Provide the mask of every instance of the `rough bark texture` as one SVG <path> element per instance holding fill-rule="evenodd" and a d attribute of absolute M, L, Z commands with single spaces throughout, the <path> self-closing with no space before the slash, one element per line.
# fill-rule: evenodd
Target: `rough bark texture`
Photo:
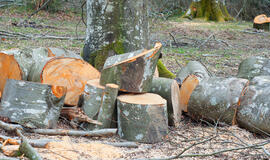
<path fill-rule="evenodd" d="M 149 91 L 153 76 L 160 53 L 161 47 L 161 43 L 157 43 L 153 49 L 145 51 L 140 50 L 120 55 L 112 56 L 107 59 L 101 74 L 100 83 L 102 85 L 109 83 L 113 83 L 119 85 L 121 91 L 132 92 L 136 93 L 147 92 Z"/>
<path fill-rule="evenodd" d="M 148 36 L 149 38 L 147 11 L 148 1 L 142 0 L 132 1 L 134 0 L 116 0 L 112 1 L 102 0 L 97 1 L 87 0 L 87 31 L 86 40 L 82 56 L 84 60 L 88 61 L 91 64 L 100 70 L 101 70 L 105 61 L 108 56 L 130 52 L 142 48 L 149 48 Z"/>
<path fill-rule="evenodd" d="M 32 128 L 52 128 L 56 126 L 60 113 L 62 107 L 64 102 L 65 94 L 66 89 L 63 87 L 37 83 L 24 81 L 21 81 L 9 79 L 6 84 L 1 103 L 0 114 L 3 117 L 7 117 L 11 122 L 15 122 L 27 127 Z"/>
<path fill-rule="evenodd" d="M 208 78 L 212 75 L 211 74 L 204 65 L 197 61 L 191 61 L 177 73 L 176 77 L 179 78 L 180 78 L 181 81 L 183 81 L 190 75 L 195 75 L 198 79 L 199 80 L 206 79 L 204 78 Z"/>
<path fill-rule="evenodd" d="M 249 57 L 240 63 L 238 71 L 237 77 L 242 78 L 248 79 L 250 80 L 254 78 L 256 76 L 266 76 L 270 75 L 270 61 L 268 58 L 260 57 Z"/>
<path fill-rule="evenodd" d="M 247 128 L 249 130 L 253 132 L 260 133 L 267 133 L 267 136 L 270 132 L 270 102 L 269 98 L 270 92 L 270 76 L 259 76 L 252 79 L 249 85 L 241 98 L 241 104 L 239 108 L 239 111 L 237 115 L 237 121 L 241 127 Z"/>
<path fill-rule="evenodd" d="M 112 117 L 114 112 L 116 99 L 118 94 L 119 86 L 114 84 L 106 84 L 104 92 L 103 91 L 103 96 L 101 102 L 98 116 L 97 120 L 103 124 L 99 126 L 96 126 L 96 128 L 109 128 L 111 125 Z"/>
<path fill-rule="evenodd" d="M 180 108 L 180 95 L 179 86 L 176 80 L 165 78 L 153 78 L 150 92 L 153 93 L 157 94 L 161 96 L 165 99 L 167 100 L 167 107 L 169 124 L 177 127 L 179 124 L 181 119 L 182 111 Z"/>
<path fill-rule="evenodd" d="M 188 105 L 188 114 L 192 117 L 196 119 L 201 119 L 201 118 L 212 121 L 216 121 L 225 122 L 231 125 L 236 115 L 235 110 L 239 105 L 239 101 L 241 94 L 246 86 L 249 80 L 237 78 L 221 78 L 213 77 L 211 78 L 205 79 L 199 83 L 199 84 L 195 89 L 191 95 Z"/>
<path fill-rule="evenodd" d="M 129 95 L 122 95 L 118 97 L 117 105 L 118 123 L 118 133 L 120 137 L 127 140 L 148 143 L 154 143 L 159 142 L 163 140 L 164 136 L 166 136 L 168 132 L 168 126 L 167 109 L 166 100 L 159 96 L 155 94 L 146 93 L 147 94 Z M 148 94 L 150 94 L 153 99 L 152 102 L 148 102 L 144 103 L 143 98 L 149 98 Z M 132 101 L 126 99 L 128 98 L 133 99 Z M 161 103 L 157 103 L 161 101 Z M 150 100 L 145 100 L 148 101 Z"/>
<path fill-rule="evenodd" d="M 207 20 L 217 21 L 222 22 L 230 20 L 234 20 L 233 19 L 229 14 L 226 7 L 225 0 L 192 0 L 192 2 L 189 8 L 185 14 L 184 17 L 195 18 L 201 18 Z"/>

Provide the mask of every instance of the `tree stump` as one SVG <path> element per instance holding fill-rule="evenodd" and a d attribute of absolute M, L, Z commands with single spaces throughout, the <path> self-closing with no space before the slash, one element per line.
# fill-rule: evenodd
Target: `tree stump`
<path fill-rule="evenodd" d="M 204 78 L 208 78 L 212 75 L 211 74 L 204 65 L 197 61 L 190 61 L 187 65 L 182 68 L 176 75 L 176 77 L 180 79 L 182 81 L 183 81 L 190 75 L 195 75 L 198 79 L 199 80 L 206 79 Z"/>
<path fill-rule="evenodd" d="M 239 125 L 240 126 L 249 130 L 256 133 L 267 134 L 267 136 L 270 132 L 270 102 L 269 98 L 270 92 L 270 76 L 259 76 L 254 78 L 250 81 L 250 85 L 247 87 L 240 100 L 239 112 L 237 114 L 237 121 Z"/>
<path fill-rule="evenodd" d="M 180 108 L 180 95 L 179 86 L 176 80 L 165 78 L 153 78 L 150 92 L 153 93 L 160 95 L 162 97 L 167 100 L 167 107 L 168 115 L 169 125 L 178 126 L 181 119 L 182 112 Z"/>
<path fill-rule="evenodd" d="M 84 90 L 85 85 L 88 80 L 95 79 L 100 77 L 100 73 L 96 69 L 86 62 L 80 59 L 65 57 L 50 57 L 39 61 L 41 63 L 36 63 L 31 69 L 29 80 L 37 82 L 54 85 L 59 85 L 67 87 L 67 94 L 65 100 L 66 105 L 74 106 L 78 104 L 79 98 Z"/>
<path fill-rule="evenodd" d="M 260 29 L 267 31 L 269 31 L 270 29 L 270 17 L 269 19 L 266 15 L 262 14 L 257 16 L 254 18 L 253 28 Z"/>
<path fill-rule="evenodd" d="M 148 143 L 154 143 L 162 141 L 164 136 L 166 136 L 168 132 L 168 124 L 167 109 L 166 100 L 160 96 L 156 94 L 148 93 L 143 94 L 130 94 L 122 95 L 118 96 L 117 100 L 118 128 L 118 133 L 120 137 L 127 140 Z"/>
<path fill-rule="evenodd" d="M 189 99 L 187 111 L 190 116 L 195 119 L 203 119 L 211 121 L 211 122 L 216 121 L 224 122 L 230 124 L 235 121 L 236 115 L 236 110 L 239 105 L 240 98 L 243 91 L 248 84 L 248 80 L 244 79 L 236 78 L 224 78 L 213 77 L 206 79 L 202 80 L 193 91 Z"/>
<path fill-rule="evenodd" d="M 153 76 L 160 53 L 162 45 L 161 43 L 157 43 L 153 49 L 145 51 L 140 50 L 133 52 L 120 55 L 113 56 L 108 58 L 105 63 L 104 67 L 101 74 L 100 83 L 102 85 L 109 83 L 111 83 L 119 85 L 121 91 L 138 93 L 145 92 L 149 92 Z"/>
<path fill-rule="evenodd" d="M 268 58 L 260 57 L 249 57 L 241 62 L 239 66 L 237 77 L 242 78 L 244 78 L 250 80 L 254 78 L 256 76 L 266 76 L 270 75 L 270 61 Z"/>
<path fill-rule="evenodd" d="M 8 79 L 2 97 L 0 112 L 0 116 L 9 118 L 10 121 L 18 123 L 26 127 L 33 128 L 52 128 L 56 126 L 60 113 L 61 109 L 63 105 L 66 92 L 66 88 L 61 86 L 43 84 L 31 82 Z"/>

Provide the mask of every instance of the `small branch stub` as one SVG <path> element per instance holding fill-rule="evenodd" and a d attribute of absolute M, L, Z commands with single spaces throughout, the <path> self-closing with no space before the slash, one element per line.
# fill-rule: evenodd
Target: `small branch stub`
<path fill-rule="evenodd" d="M 166 136 L 168 132 L 167 101 L 160 96 L 156 94 L 150 93 L 146 93 L 144 94 L 130 94 L 122 95 L 118 96 L 117 100 L 118 128 L 118 133 L 121 138 L 132 141 L 147 143 L 154 143 L 159 142 L 163 140 L 164 136 Z"/>

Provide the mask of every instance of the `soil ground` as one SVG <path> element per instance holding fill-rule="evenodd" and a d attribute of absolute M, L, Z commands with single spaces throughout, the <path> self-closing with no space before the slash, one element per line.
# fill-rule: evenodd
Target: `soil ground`
<path fill-rule="evenodd" d="M 162 61 L 172 72 L 177 73 L 178 70 L 192 60 L 196 60 L 201 62 L 216 76 L 228 77 L 236 75 L 240 62 L 244 59 L 250 56 L 259 56 L 270 57 L 270 34 L 267 32 L 252 30 L 252 22 L 228 22 L 224 23 L 206 22 L 198 20 L 188 20 L 177 17 L 173 17 L 168 20 L 154 19 L 151 22 L 151 38 L 153 45 L 155 41 L 160 41 L 164 44 Z M 243 147 L 263 142 L 268 140 L 267 136 L 260 136 L 249 132 L 236 126 L 228 126 L 224 124 L 208 123 L 201 121 L 197 122 L 193 121 L 188 117 L 183 115 L 181 125 L 176 128 L 171 128 L 168 136 L 164 138 L 163 142 L 152 144 L 139 144 L 139 148 L 119 148 L 122 154 L 121 159 L 135 159 L 158 158 L 172 156 L 179 154 L 188 147 L 193 145 L 194 146 L 187 150 L 181 155 L 196 154 L 207 154 L 222 150 Z M 85 25 L 80 20 L 80 15 L 71 13 L 58 13 L 52 14 L 42 11 L 28 20 L 44 27 L 17 27 L 12 25 L 25 19 L 29 13 L 18 10 L 9 9 L 0 10 L 0 31 L 11 31 L 9 32 L 37 35 L 48 35 L 72 37 L 81 37 L 85 36 Z M 72 50 L 79 54 L 82 49 L 84 44 L 83 40 L 34 39 L 28 40 L 0 36 L 0 50 L 15 48 L 32 47 L 58 47 Z M 263 147 L 265 148 L 255 147 L 248 149 L 244 149 L 217 154 L 193 157 L 186 157 L 182 159 L 269 159 L 267 150 L 270 150 L 270 144 Z M 117 142 L 121 141 L 118 136 L 102 138 L 71 137 L 71 142 L 76 143 L 82 142 L 86 143 L 95 142 Z M 24 133 L 28 139 L 48 138 L 48 136 L 41 136 L 28 133 Z M 71 129 L 68 123 L 63 119 L 59 121 L 59 128 Z M 80 159 L 100 159 L 97 157 L 93 157 L 87 153 L 83 153 Z M 15 135 L 1 130 L 1 134 L 11 136 Z M 52 139 L 62 139 L 62 136 L 51 136 Z M 40 153 L 46 154 L 46 152 L 39 149 Z M 195 145 L 196 143 L 206 141 L 201 144 Z M 62 159 L 70 159 L 64 156 Z M 47 157 L 46 159 L 56 159 Z M 77 153 L 76 148 L 73 151 Z"/>

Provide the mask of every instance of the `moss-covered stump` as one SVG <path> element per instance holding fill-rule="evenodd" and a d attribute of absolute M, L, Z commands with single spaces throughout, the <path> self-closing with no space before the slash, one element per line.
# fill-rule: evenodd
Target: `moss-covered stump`
<path fill-rule="evenodd" d="M 237 114 L 237 121 L 239 125 L 240 126 L 249 130 L 253 132 L 264 134 L 266 133 L 268 135 L 270 132 L 270 101 L 269 97 L 270 93 L 270 76 L 260 76 L 253 78 L 250 82 L 250 84 L 246 89 L 241 98 L 240 104 L 239 111 Z"/>
<path fill-rule="evenodd" d="M 118 96 L 117 100 L 118 128 L 118 133 L 120 138 L 132 141 L 147 143 L 154 143 L 159 142 L 163 140 L 164 136 L 166 136 L 168 132 L 168 124 L 167 109 L 166 100 L 160 96 L 156 94 L 150 93 L 143 94 L 130 94 L 122 95 Z"/>
<path fill-rule="evenodd" d="M 154 77 L 152 81 L 151 88 L 150 92 L 153 93 L 157 94 L 161 96 L 165 99 L 167 100 L 167 107 L 168 115 L 169 125 L 176 126 L 176 127 L 179 126 L 179 123 L 181 119 L 182 111 L 180 108 L 180 95 L 179 86 L 176 80 L 166 78 L 162 78 Z"/>
<path fill-rule="evenodd" d="M 117 99 L 118 94 L 119 86 L 114 84 L 106 84 L 103 94 L 103 96 L 101 102 L 99 111 L 97 120 L 102 123 L 102 125 L 98 125 L 95 127 L 99 129 L 104 128 L 109 128 L 111 125 L 111 123 L 115 107 L 116 97 Z"/>
<path fill-rule="evenodd" d="M 183 81 L 190 75 L 196 75 L 196 77 L 200 80 L 207 78 L 208 78 L 212 75 L 211 74 L 204 65 L 197 61 L 190 61 L 187 65 L 182 68 L 181 69 L 176 75 L 176 77 L 180 79 L 182 81 Z"/>
<path fill-rule="evenodd" d="M 204 19 L 208 21 L 209 20 L 215 21 L 222 22 L 230 20 L 234 20 L 233 19 L 229 14 L 227 10 L 226 5 L 224 0 L 192 0 L 191 4 L 189 8 L 186 12 L 183 17 L 188 18 L 200 18 Z"/>
<path fill-rule="evenodd" d="M 240 98 L 243 91 L 248 83 L 248 80 L 244 79 L 236 78 L 224 78 L 212 77 L 207 79 L 202 80 L 193 91 L 189 99 L 187 111 L 190 116 L 195 119 L 203 119 L 211 121 L 211 122 L 216 121 L 224 122 L 230 124 L 235 122 L 236 110 L 239 105 Z"/>
<path fill-rule="evenodd" d="M 7 117 L 12 122 L 18 123 L 26 127 L 33 128 L 52 128 L 56 127 L 60 112 L 64 104 L 64 100 L 66 93 L 66 88 L 61 86 L 53 86 L 49 85 L 25 81 L 21 81 L 9 79 L 6 84 L 2 98 L 1 102 L 0 115 L 2 117 Z"/>
<path fill-rule="evenodd" d="M 270 61 L 268 58 L 260 57 L 256 56 L 258 57 L 250 57 L 242 61 L 239 66 L 238 71 L 237 77 L 242 78 L 248 79 L 250 80 L 254 78 L 256 76 L 266 76 L 270 75 Z"/>
<path fill-rule="evenodd" d="M 267 31 L 269 31 L 270 29 L 270 17 L 269 19 L 266 15 L 262 14 L 263 15 L 259 15 L 254 18 L 253 28 L 260 29 Z"/>
<path fill-rule="evenodd" d="M 131 92 L 135 93 L 148 92 L 150 88 L 153 76 L 160 53 L 162 45 L 161 43 L 156 43 L 155 48 L 148 50 L 140 50 L 120 55 L 113 56 L 108 58 L 105 63 L 104 67 L 101 73 L 100 84 L 103 85 L 110 83 L 116 84 L 120 86 L 120 91 Z"/>

